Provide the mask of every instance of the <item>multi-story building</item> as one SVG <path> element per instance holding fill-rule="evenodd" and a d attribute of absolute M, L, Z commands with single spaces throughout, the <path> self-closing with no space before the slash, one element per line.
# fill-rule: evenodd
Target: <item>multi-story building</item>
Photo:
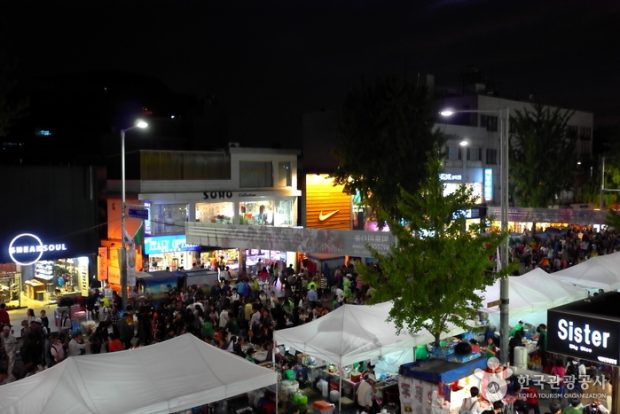
<path fill-rule="evenodd" d="M 177 270 L 218 265 L 223 261 L 234 273 L 240 265 L 254 266 L 260 257 L 264 264 L 269 261 L 291 261 L 295 253 L 287 260 L 287 252 L 228 248 L 234 245 L 202 246 L 187 244 L 186 229 L 188 223 L 208 223 L 222 225 L 255 225 L 275 227 L 292 227 L 298 225 L 298 200 L 302 193 L 297 188 L 297 165 L 298 151 L 282 149 L 243 148 L 231 143 L 226 150 L 204 152 L 192 151 L 141 150 L 129 155 L 127 164 L 134 166 L 129 170 L 126 182 L 127 205 L 148 210 L 148 220 L 128 217 L 126 225 L 129 236 L 144 235 L 143 244 L 137 248 L 135 269 L 139 271 Z M 99 278 L 116 287 L 120 286 L 119 254 L 121 231 L 120 180 L 108 180 L 108 239 L 102 242 L 99 254 Z"/>
<path fill-rule="evenodd" d="M 513 116 L 517 110 L 531 109 L 531 103 L 477 94 L 478 95 L 461 96 L 443 100 L 441 107 L 468 112 L 456 113 L 448 119 L 440 119 L 436 126 L 447 138 L 446 146 L 445 179 L 448 187 L 466 183 L 472 186 L 476 195 L 483 201 L 491 205 L 499 204 L 500 168 L 500 123 L 499 112 L 508 109 Z M 593 113 L 569 109 L 572 114 L 568 122 L 568 133 L 576 138 L 575 156 L 579 163 L 592 157 Z M 574 165 L 575 170 L 579 167 Z"/>

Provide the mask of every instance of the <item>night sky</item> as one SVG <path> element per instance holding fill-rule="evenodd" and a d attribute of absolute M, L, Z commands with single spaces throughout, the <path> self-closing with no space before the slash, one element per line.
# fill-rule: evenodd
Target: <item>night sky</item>
<path fill-rule="evenodd" d="M 466 67 L 476 66 L 500 94 L 525 97 L 531 94 L 546 102 L 594 112 L 598 124 L 620 121 L 620 1 L 525 0 L 352 1 L 215 1 L 201 0 L 139 1 L 58 1 L 54 7 L 47 2 L 21 0 L 0 5 L 2 48 L 21 58 L 21 68 L 29 75 L 98 69 L 127 71 L 157 76 L 173 90 L 217 97 L 230 115 L 232 135 L 244 139 L 295 141 L 301 135 L 301 114 L 320 109 L 339 109 L 346 93 L 363 79 L 371 80 L 385 74 L 434 73 L 437 84 L 459 84 L 459 76 Z"/>

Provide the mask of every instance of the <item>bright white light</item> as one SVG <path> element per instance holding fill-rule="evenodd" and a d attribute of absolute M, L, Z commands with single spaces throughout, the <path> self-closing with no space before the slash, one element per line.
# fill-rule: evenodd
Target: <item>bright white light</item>
<path fill-rule="evenodd" d="M 467 147 L 469 145 L 469 141 L 466 139 L 464 139 L 460 141 L 459 144 L 462 147 Z"/>
<path fill-rule="evenodd" d="M 455 111 L 451 109 L 447 108 L 439 112 L 442 117 L 450 117 L 454 115 L 455 113 Z"/>
<path fill-rule="evenodd" d="M 148 127 L 148 123 L 145 121 L 141 119 L 137 119 L 135 123 L 135 127 L 142 129 L 144 129 Z"/>
<path fill-rule="evenodd" d="M 578 160 L 577 165 L 581 165 L 582 164 L 580 160 L 579 162 Z"/>
<path fill-rule="evenodd" d="M 170 114 L 170 119 L 175 119 L 176 116 L 173 114 L 171 116 Z"/>

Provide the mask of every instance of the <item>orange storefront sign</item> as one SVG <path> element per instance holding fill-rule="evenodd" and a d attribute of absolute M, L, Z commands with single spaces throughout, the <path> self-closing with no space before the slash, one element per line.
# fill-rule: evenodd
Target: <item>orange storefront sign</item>
<path fill-rule="evenodd" d="M 333 179 L 324 174 L 306 174 L 306 228 L 313 228 L 335 229 L 346 230 L 352 230 L 352 224 L 351 213 L 352 209 L 352 200 L 351 196 L 343 192 L 344 185 L 333 185 Z"/>

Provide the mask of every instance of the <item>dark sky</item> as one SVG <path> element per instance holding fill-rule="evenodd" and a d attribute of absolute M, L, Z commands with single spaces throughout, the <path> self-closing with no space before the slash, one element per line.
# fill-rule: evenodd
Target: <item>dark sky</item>
<path fill-rule="evenodd" d="M 173 90 L 217 96 L 231 115 L 233 134 L 245 139 L 253 137 L 286 141 L 300 137 L 302 112 L 322 108 L 339 109 L 345 94 L 362 80 L 390 73 L 414 75 L 419 72 L 435 74 L 438 85 L 458 81 L 460 73 L 468 66 L 477 66 L 498 91 L 521 96 L 532 94 L 554 104 L 593 111 L 599 123 L 620 119 L 620 1 L 595 0 L 450 0 L 428 1 L 303 0 L 267 1 L 204 0 L 82 1 L 67 0 L 54 2 L 21 0 L 0 5 L 0 20 L 4 45 L 21 57 L 24 70 L 34 73 L 69 70 L 120 69 L 159 76 Z"/>

